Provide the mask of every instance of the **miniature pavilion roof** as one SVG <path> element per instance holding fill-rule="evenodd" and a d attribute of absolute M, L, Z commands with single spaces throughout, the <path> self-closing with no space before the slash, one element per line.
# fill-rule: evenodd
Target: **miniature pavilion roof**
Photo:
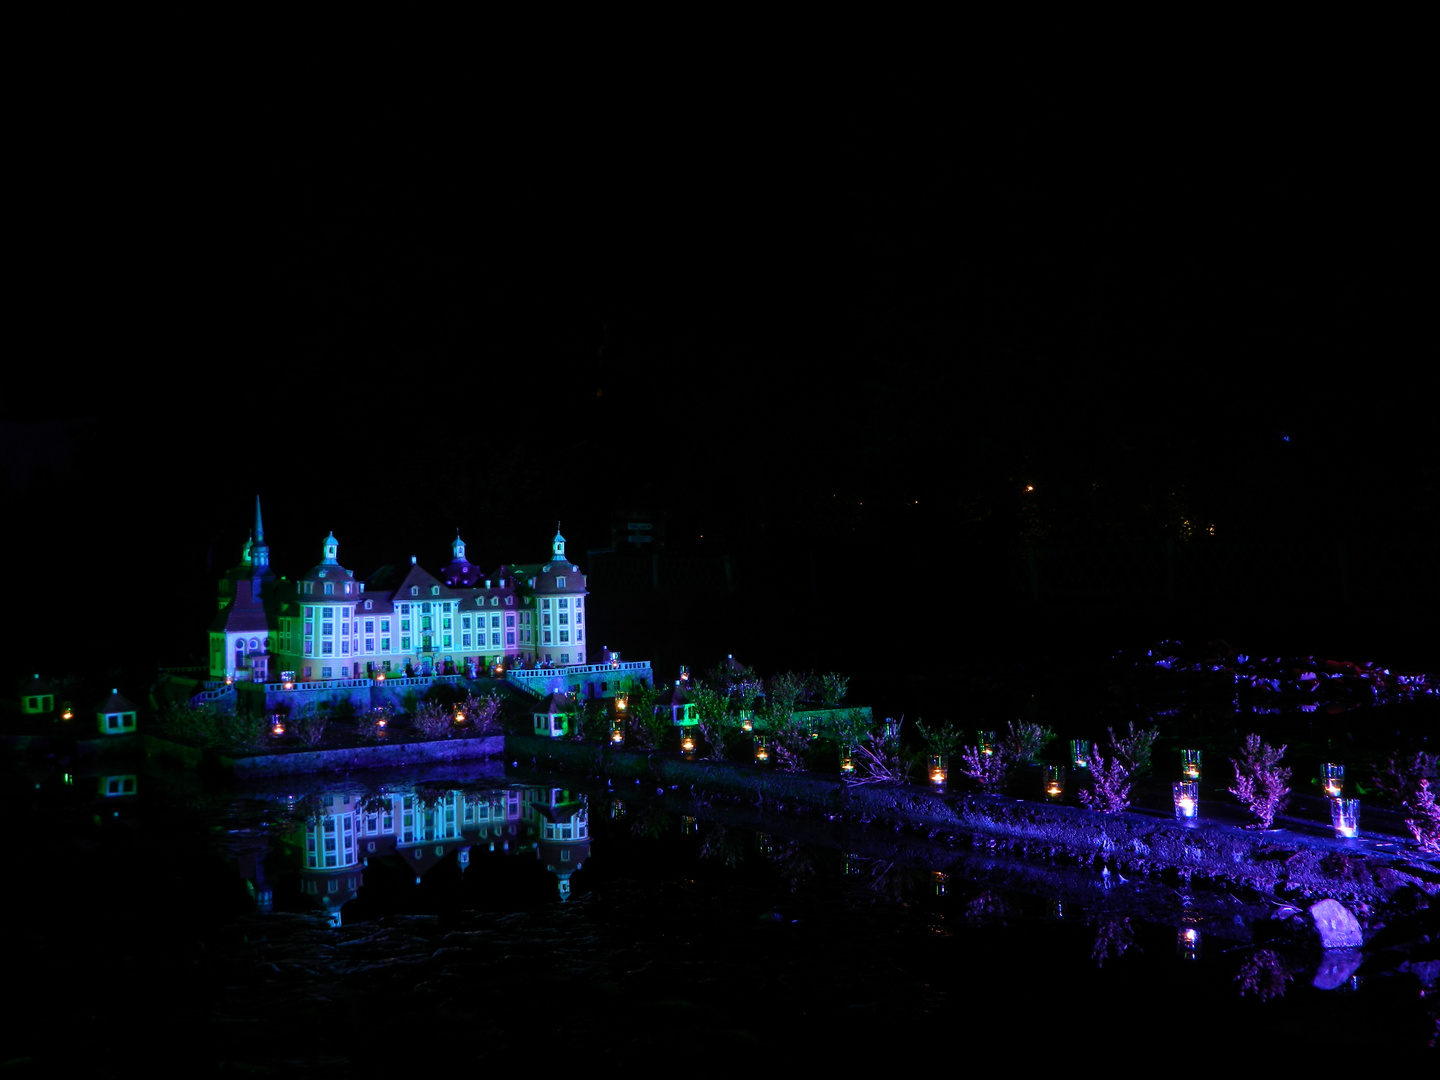
<path fill-rule="evenodd" d="M 534 712 L 554 714 L 561 713 L 572 713 L 578 710 L 578 706 L 576 700 L 568 694 L 561 692 L 556 692 L 548 695 L 536 705 Z"/>
<path fill-rule="evenodd" d="M 112 689 L 110 695 L 97 706 L 97 713 L 104 714 L 131 712 L 136 712 L 136 706 L 126 698 L 119 694 L 118 689 Z"/>

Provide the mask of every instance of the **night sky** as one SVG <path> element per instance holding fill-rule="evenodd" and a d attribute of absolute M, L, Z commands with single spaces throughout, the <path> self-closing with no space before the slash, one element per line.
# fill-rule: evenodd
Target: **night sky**
<path fill-rule="evenodd" d="M 18 305 L 22 327 L 0 395 L 0 430 L 12 590 L 35 633 L 11 638 L 10 672 L 198 659 L 216 575 L 236 562 L 258 492 L 277 569 L 291 575 L 315 563 L 328 529 L 341 541 L 340 561 L 361 574 L 412 554 L 437 569 L 458 526 L 479 563 L 542 558 L 557 519 L 577 556 L 610 545 L 612 522 L 637 514 L 662 523 L 667 556 L 730 556 L 745 583 L 738 601 L 637 601 L 610 632 L 664 653 L 667 634 L 644 632 L 668 611 L 702 627 L 669 649 L 732 650 L 782 668 L 928 656 L 924 637 L 861 631 L 857 623 L 938 626 L 942 618 L 910 591 L 945 565 L 943 605 L 975 646 L 1032 618 L 1012 589 L 1008 559 L 1027 546 L 1166 541 L 1247 543 L 1391 539 L 1434 546 L 1438 523 L 1430 295 L 1421 159 L 1403 119 L 1347 97 L 1281 98 L 1223 110 L 1199 100 L 1096 111 L 905 85 L 886 95 L 803 93 L 766 105 L 642 92 L 545 96 L 497 86 L 476 107 L 349 97 L 302 102 L 106 99 L 31 123 Z M 765 611 L 814 568 L 822 584 L 793 630 Z M 1126 638 L 1165 629 L 1164 618 L 1108 610 L 1106 626 Z M 1241 633 L 1213 610 L 1173 628 Z M 813 638 L 788 661 L 784 641 Z"/>

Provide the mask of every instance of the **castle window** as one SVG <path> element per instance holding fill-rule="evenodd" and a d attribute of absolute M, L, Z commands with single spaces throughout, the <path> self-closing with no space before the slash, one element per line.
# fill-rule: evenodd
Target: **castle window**
<path fill-rule="evenodd" d="M 329 641 L 326 641 L 322 643 L 321 651 L 322 655 L 333 655 L 333 643 Z M 328 673 L 329 669 L 325 669 L 327 673 L 325 677 L 329 677 Z"/>
<path fill-rule="evenodd" d="M 506 596 L 506 606 L 513 606 L 514 596 Z"/>
<path fill-rule="evenodd" d="M 561 598 L 558 602 L 558 607 L 564 609 L 568 607 L 568 598 Z"/>
<path fill-rule="evenodd" d="M 402 637 L 401 651 L 406 652 L 410 651 L 410 637 Z"/>
<path fill-rule="evenodd" d="M 419 592 L 418 586 L 412 586 L 410 591 L 412 596 L 418 596 Z"/>
<path fill-rule="evenodd" d="M 566 579 L 563 577 L 556 577 L 556 588 L 566 588 Z"/>
<path fill-rule="evenodd" d="M 387 652 L 390 651 L 390 638 L 386 637 L 381 637 L 381 651 Z M 388 671 L 388 661 L 386 669 Z"/>
<path fill-rule="evenodd" d="M 380 619 L 380 631 L 387 634 L 390 630 L 390 619 Z"/>
<path fill-rule="evenodd" d="M 512 614 L 507 614 L 505 618 L 505 626 L 514 628 L 515 624 L 515 616 Z"/>
<path fill-rule="evenodd" d="M 431 591 L 432 595 L 438 596 L 440 592 L 440 588 L 437 584 L 437 586 L 432 586 Z"/>
<path fill-rule="evenodd" d="M 367 599 L 364 606 L 366 610 L 372 610 L 372 601 Z M 578 607 L 578 600 L 577 605 Z"/>
<path fill-rule="evenodd" d="M 560 643 L 569 643 L 569 630 L 561 630 L 559 633 L 559 639 Z"/>
<path fill-rule="evenodd" d="M 353 584 L 352 582 L 346 582 L 344 587 L 344 591 L 347 595 L 352 592 Z"/>
<path fill-rule="evenodd" d="M 375 629 L 374 620 L 366 619 L 364 625 L 364 632 L 367 634 L 373 634 Z"/>
<path fill-rule="evenodd" d="M 422 613 L 428 614 L 431 610 L 431 605 L 427 602 L 420 605 L 420 609 Z"/>
<path fill-rule="evenodd" d="M 511 646 L 515 645 L 515 633 L 512 631 L 507 631 L 506 636 L 506 641 L 507 645 Z"/>
<path fill-rule="evenodd" d="M 498 597 L 491 597 L 491 606 L 498 606 L 499 602 Z"/>
<path fill-rule="evenodd" d="M 334 586 L 333 582 L 325 582 L 324 585 L 323 591 L 325 595 L 333 595 L 334 591 Z"/>

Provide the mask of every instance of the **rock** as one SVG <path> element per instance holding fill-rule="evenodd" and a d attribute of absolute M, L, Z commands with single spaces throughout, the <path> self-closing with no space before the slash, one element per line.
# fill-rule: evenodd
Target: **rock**
<path fill-rule="evenodd" d="M 1333 899 L 1324 899 L 1309 908 L 1324 949 L 1360 947 L 1363 941 L 1359 925 L 1354 915 L 1344 905 Z"/>

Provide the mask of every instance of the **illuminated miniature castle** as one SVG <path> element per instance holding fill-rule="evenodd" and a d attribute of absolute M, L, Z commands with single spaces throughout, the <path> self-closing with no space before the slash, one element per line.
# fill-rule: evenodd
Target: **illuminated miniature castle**
<path fill-rule="evenodd" d="M 470 674 L 497 669 L 586 665 L 586 581 L 578 566 L 567 560 L 564 537 L 556 530 L 548 562 L 533 565 L 505 564 L 487 573 L 467 560 L 465 542 L 457 536 L 452 545 L 452 561 L 434 576 L 412 558 L 407 565 L 383 568 L 363 581 L 338 562 L 338 542 L 332 533 L 322 543 L 322 561 L 291 582 L 277 577 L 271 568 L 257 496 L 254 525 L 240 563 L 220 580 L 218 613 L 210 628 L 209 673 L 215 679 L 262 682 L 373 678 L 383 673 Z"/>

